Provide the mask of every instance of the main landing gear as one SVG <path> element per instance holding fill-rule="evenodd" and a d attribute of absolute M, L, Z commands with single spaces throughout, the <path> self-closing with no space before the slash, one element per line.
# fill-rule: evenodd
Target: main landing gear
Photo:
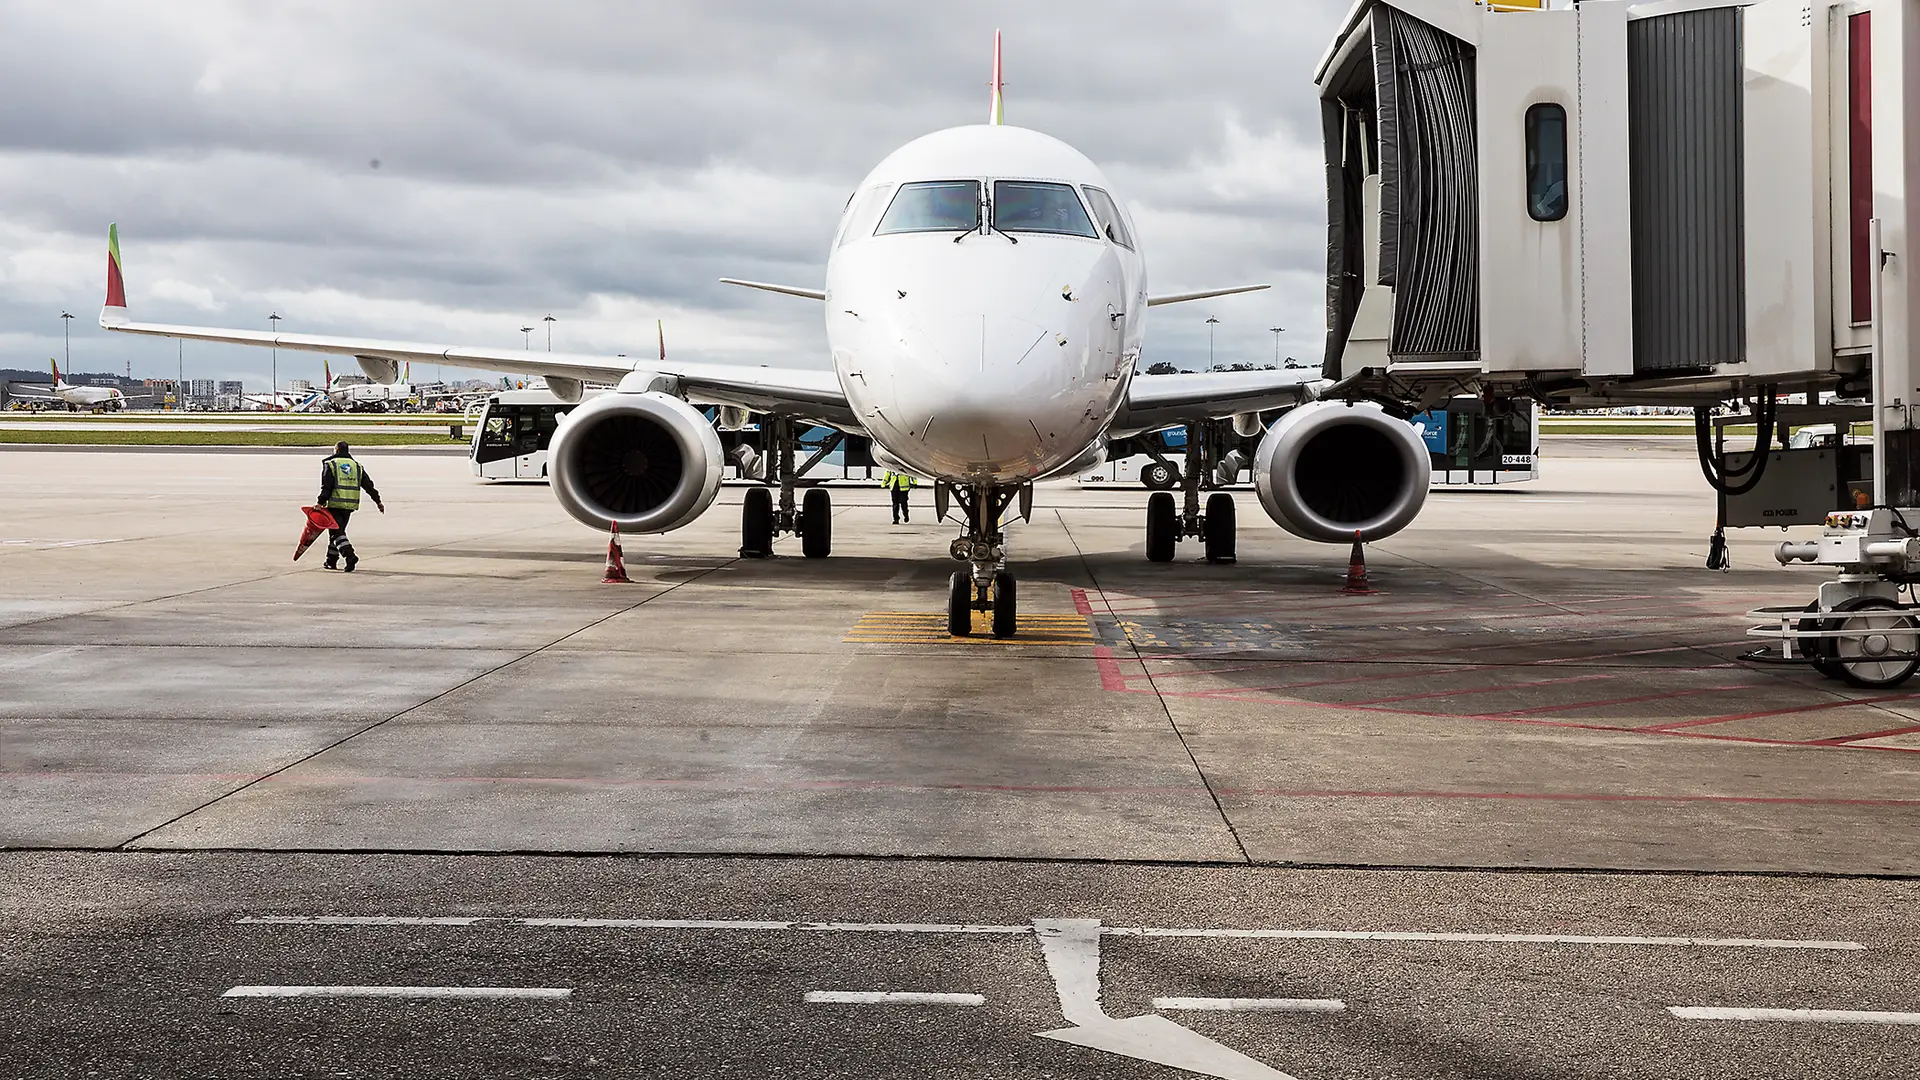
<path fill-rule="evenodd" d="M 1178 509 L 1172 492 L 1156 491 L 1148 498 L 1146 526 L 1146 555 L 1151 562 L 1172 562 L 1178 541 L 1189 538 L 1201 538 L 1207 563 L 1235 563 L 1237 524 L 1235 502 L 1230 492 L 1214 491 L 1206 500 L 1204 514 L 1201 509 L 1200 491 L 1203 480 L 1211 479 L 1221 485 L 1233 482 L 1246 462 L 1238 450 L 1223 450 L 1222 444 L 1227 430 L 1224 425 L 1187 425 L 1187 460 L 1183 478 L 1184 506 Z"/>
<path fill-rule="evenodd" d="M 771 416 L 767 424 L 777 457 L 777 479 L 780 495 L 777 509 L 769 486 L 749 488 L 743 501 L 741 557 L 760 558 L 771 557 L 773 541 L 781 535 L 800 535 L 803 556 L 814 560 L 830 556 L 832 531 L 831 495 L 822 487 L 808 488 L 797 506 L 795 497 L 798 478 L 839 444 L 840 436 L 834 435 L 803 464 L 796 467 L 794 459 L 798 444 L 790 417 Z M 744 475 L 764 475 L 765 461 L 746 447 L 746 452 L 735 457 Z"/>
<path fill-rule="evenodd" d="M 966 525 L 963 535 L 953 541 L 950 551 L 954 559 L 970 564 L 970 570 L 958 571 L 950 576 L 948 602 L 948 631 L 951 636 L 969 636 L 972 631 L 973 611 L 991 611 L 991 634 L 996 638 L 1012 638 L 1017 630 L 1017 591 L 1014 576 L 1005 569 L 1006 545 L 1000 526 L 1003 513 L 1019 494 L 1021 489 L 981 485 L 971 488 L 952 487 L 951 494 L 960 503 Z M 943 502 L 936 492 L 936 503 Z"/>

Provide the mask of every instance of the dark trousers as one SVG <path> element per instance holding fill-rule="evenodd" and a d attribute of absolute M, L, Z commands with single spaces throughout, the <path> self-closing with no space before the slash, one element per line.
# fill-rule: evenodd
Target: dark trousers
<path fill-rule="evenodd" d="M 891 488 L 893 520 L 896 525 L 910 519 L 909 489 Z"/>
<path fill-rule="evenodd" d="M 353 510 L 329 508 L 329 512 L 337 522 L 337 527 L 329 530 L 326 564 L 332 566 L 340 557 L 354 558 L 353 549 L 346 530 Z"/>

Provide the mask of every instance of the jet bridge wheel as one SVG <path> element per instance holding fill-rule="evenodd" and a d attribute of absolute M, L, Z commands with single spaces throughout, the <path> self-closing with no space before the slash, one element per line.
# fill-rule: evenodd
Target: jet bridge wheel
<path fill-rule="evenodd" d="M 1000 571 L 993 576 L 993 594 L 992 633 L 995 638 L 1010 638 L 1015 636 L 1017 628 L 1017 587 L 1013 575 L 1006 571 Z"/>
<path fill-rule="evenodd" d="M 959 570 L 950 576 L 947 610 L 949 636 L 963 637 L 971 634 L 973 587 L 971 573 Z"/>
<path fill-rule="evenodd" d="M 823 488 L 815 487 L 807 490 L 804 494 L 801 519 L 802 548 L 805 558 L 819 559 L 828 557 L 831 549 L 831 505 L 829 492 Z"/>
<path fill-rule="evenodd" d="M 1148 499 L 1146 521 L 1146 554 L 1150 562 L 1169 562 L 1173 560 L 1178 534 L 1178 522 L 1173 495 L 1168 492 L 1156 492 Z"/>
<path fill-rule="evenodd" d="M 1842 679 L 1842 673 L 1832 660 L 1832 643 L 1830 639 L 1811 638 L 1804 640 L 1800 647 L 1814 669 L 1823 676 L 1834 679 Z M 1815 632 L 1822 629 L 1822 620 L 1815 618 L 1800 619 L 1796 627 L 1802 632 Z M 1819 601 L 1808 603 L 1806 610 L 1811 613 L 1819 613 Z"/>
<path fill-rule="evenodd" d="M 1209 496 L 1206 506 L 1204 527 L 1205 531 L 1204 544 L 1206 561 L 1217 564 L 1236 562 L 1236 506 L 1232 495 L 1225 492 L 1217 492 Z"/>
<path fill-rule="evenodd" d="M 1829 639 L 1828 663 L 1838 670 L 1840 677 L 1852 686 L 1864 688 L 1890 688 L 1906 683 L 1920 667 L 1920 623 L 1898 603 L 1879 597 L 1856 597 L 1843 602 L 1832 609 L 1837 617 L 1828 621 L 1828 627 L 1857 634 Z"/>
<path fill-rule="evenodd" d="M 764 487 L 753 487 L 745 493 L 742 516 L 742 543 L 739 554 L 746 558 L 764 558 L 771 555 L 773 536 L 773 519 L 772 498 L 770 490 Z"/>

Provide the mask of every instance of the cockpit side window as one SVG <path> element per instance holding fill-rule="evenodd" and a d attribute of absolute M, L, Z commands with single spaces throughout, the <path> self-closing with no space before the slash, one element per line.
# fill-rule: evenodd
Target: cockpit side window
<path fill-rule="evenodd" d="M 1098 234 L 1071 185 L 1061 183 L 1003 180 L 994 182 L 993 227 L 1004 232 L 1046 233 L 1097 238 Z"/>
<path fill-rule="evenodd" d="M 839 242 L 843 245 L 872 234 L 876 220 L 887 206 L 887 188 L 881 184 L 858 194 L 853 201 Z"/>
<path fill-rule="evenodd" d="M 1115 243 L 1130 250 L 1134 248 L 1134 242 L 1116 203 L 1106 191 L 1097 187 L 1087 186 L 1083 189 L 1101 228 Z"/>
<path fill-rule="evenodd" d="M 888 206 L 873 235 L 936 231 L 960 232 L 978 228 L 980 221 L 980 183 L 972 180 L 918 182 L 903 184 Z"/>

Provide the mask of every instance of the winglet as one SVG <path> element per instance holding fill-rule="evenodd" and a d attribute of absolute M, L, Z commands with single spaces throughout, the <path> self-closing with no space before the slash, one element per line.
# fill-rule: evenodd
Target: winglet
<path fill-rule="evenodd" d="M 124 281 L 117 235 L 117 223 L 109 225 L 109 240 L 106 296 L 100 316 L 101 326 L 122 325 L 128 322 Z"/>
<path fill-rule="evenodd" d="M 1001 125 L 1003 121 L 1003 93 L 1001 32 L 996 28 L 994 41 L 992 68 L 990 114 L 989 125 Z"/>
<path fill-rule="evenodd" d="M 656 320 L 659 340 L 659 360 L 664 364 L 666 357 L 666 352 L 664 342 L 664 329 L 663 320 Z"/>

